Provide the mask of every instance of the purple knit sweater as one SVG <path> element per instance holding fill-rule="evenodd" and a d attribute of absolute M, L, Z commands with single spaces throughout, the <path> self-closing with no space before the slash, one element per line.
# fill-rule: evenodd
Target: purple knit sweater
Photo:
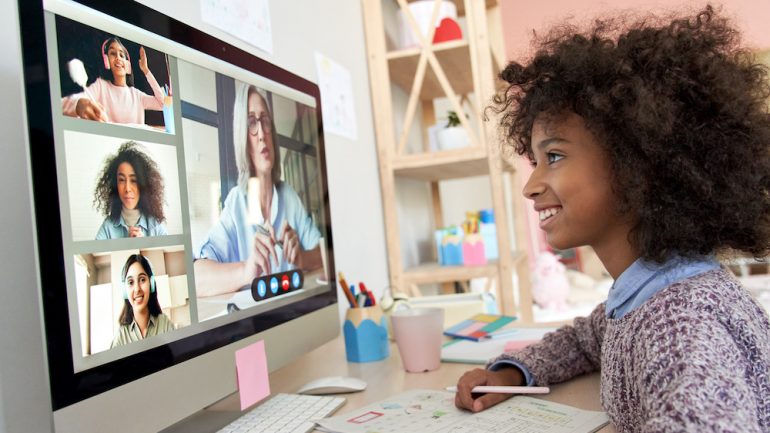
<path fill-rule="evenodd" d="M 587 318 L 577 318 L 572 326 L 565 326 L 545 337 L 542 342 L 517 352 L 503 355 L 495 360 L 514 359 L 527 366 L 539 386 L 561 382 L 582 374 L 601 370 L 601 403 L 619 432 L 747 432 L 770 432 L 770 321 L 767 314 L 727 270 L 719 269 L 688 278 L 661 290 L 641 306 L 619 319 L 606 318 L 602 303 Z"/>

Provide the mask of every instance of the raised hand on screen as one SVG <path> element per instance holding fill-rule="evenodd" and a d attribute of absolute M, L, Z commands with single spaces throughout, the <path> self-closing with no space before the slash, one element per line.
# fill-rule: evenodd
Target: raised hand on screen
<path fill-rule="evenodd" d="M 139 52 L 139 67 L 142 72 L 146 75 L 149 71 L 146 53 L 144 47 L 140 47 Z"/>

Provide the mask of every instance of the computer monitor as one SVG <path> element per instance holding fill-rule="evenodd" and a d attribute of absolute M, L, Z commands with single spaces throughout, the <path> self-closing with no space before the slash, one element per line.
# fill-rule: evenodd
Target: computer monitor
<path fill-rule="evenodd" d="M 42 306 L 54 423 L 57 431 L 107 431 L 123 426 L 136 431 L 154 431 L 174 423 L 236 390 L 234 351 L 263 338 L 271 371 L 339 334 L 339 326 L 319 89 L 316 84 L 135 2 L 19 1 L 24 78 Z M 138 402 L 142 409 L 128 418 L 126 413 Z"/>

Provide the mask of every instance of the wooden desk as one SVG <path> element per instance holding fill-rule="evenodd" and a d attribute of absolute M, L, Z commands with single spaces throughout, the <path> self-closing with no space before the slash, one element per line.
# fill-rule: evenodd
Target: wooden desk
<path fill-rule="evenodd" d="M 368 385 L 366 391 L 341 395 L 347 398 L 347 403 L 338 410 L 337 415 L 380 400 L 408 389 L 439 389 L 456 384 L 456 380 L 466 371 L 478 366 L 443 362 L 438 370 L 425 373 L 406 373 L 403 368 L 397 347 L 392 342 L 390 356 L 383 361 L 367 363 L 349 363 L 345 361 L 344 339 L 338 337 L 282 368 L 270 374 L 271 393 L 294 393 L 303 385 L 311 380 L 326 376 L 351 376 L 360 378 L 366 381 Z M 550 394 L 537 397 L 588 410 L 601 410 L 599 399 L 599 373 L 576 378 L 568 382 L 552 386 Z M 207 411 L 227 412 L 234 420 L 239 414 L 239 397 L 234 394 L 208 408 Z M 613 426 L 609 425 L 598 431 L 605 433 L 617 432 Z"/>

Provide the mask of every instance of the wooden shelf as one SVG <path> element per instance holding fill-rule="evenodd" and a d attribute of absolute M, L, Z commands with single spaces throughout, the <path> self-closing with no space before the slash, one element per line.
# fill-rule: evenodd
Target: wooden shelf
<path fill-rule="evenodd" d="M 394 176 L 430 181 L 451 179 L 489 174 L 487 157 L 484 149 L 476 147 L 461 149 L 407 155 L 393 159 Z"/>
<path fill-rule="evenodd" d="M 403 281 L 408 284 L 428 284 L 460 281 L 483 277 L 494 277 L 497 273 L 497 262 L 491 262 L 482 266 L 442 266 L 435 262 L 420 265 L 415 267 L 404 270 Z"/>
<path fill-rule="evenodd" d="M 465 22 L 463 39 L 432 44 L 426 47 L 393 50 L 388 42 L 384 24 L 396 18 L 392 7 L 383 8 L 382 0 L 362 0 L 369 64 L 370 85 L 380 168 L 385 233 L 387 238 L 390 285 L 419 294 L 419 284 L 442 284 L 442 291 L 453 288 L 449 283 L 486 276 L 496 282 L 500 310 L 507 314 L 517 314 L 527 323 L 532 321 L 529 270 L 525 253 L 511 254 L 511 249 L 526 250 L 523 214 L 517 176 L 504 176 L 514 168 L 501 157 L 491 125 L 479 124 L 480 112 L 495 93 L 495 85 L 492 54 L 504 52 L 502 48 L 495 50 L 494 42 L 502 39 L 493 31 L 501 27 L 498 0 L 453 0 Z M 423 264 L 406 269 L 401 250 L 402 242 L 417 242 L 402 239 L 400 225 L 410 221 L 399 221 L 399 190 L 393 181 L 398 178 L 416 179 L 428 183 L 430 197 L 418 204 L 431 208 L 436 226 L 444 226 L 440 181 L 467 178 L 486 175 L 497 224 L 497 239 L 500 259 L 478 267 L 463 266 L 443 267 L 435 263 Z M 470 147 L 445 151 L 404 153 L 418 146 L 407 146 L 406 137 L 399 130 L 411 131 L 413 124 L 422 132 L 423 144 L 428 142 L 428 128 L 437 122 L 435 100 L 449 96 L 459 97 L 460 101 L 449 101 L 457 112 L 469 111 L 471 122 L 463 122 L 463 126 L 474 130 Z M 511 246 L 510 225 L 505 190 L 518 191 L 512 196 L 516 245 Z M 392 93 L 394 83 L 407 95 L 408 102 L 402 110 L 401 95 Z M 518 276 L 520 306 L 515 301 L 513 272 Z M 419 65 L 426 67 L 422 81 L 415 81 Z"/>
<path fill-rule="evenodd" d="M 469 43 L 464 40 L 458 40 L 439 43 L 432 46 L 434 54 L 447 75 L 448 80 L 454 92 L 459 95 L 467 94 L 473 92 L 473 79 L 470 58 Z M 421 51 L 420 47 L 389 52 L 387 56 L 391 80 L 408 94 L 410 93 L 414 82 Z M 429 100 L 446 96 L 434 71 L 428 63 L 425 75 L 424 82 L 420 95 L 420 100 Z"/>
<path fill-rule="evenodd" d="M 435 262 L 424 263 L 404 270 L 403 279 L 406 284 L 428 284 L 452 282 L 469 280 L 474 278 L 489 277 L 496 277 L 498 273 L 498 260 L 491 260 L 486 265 L 478 266 L 442 266 Z M 528 259 L 526 253 L 519 251 L 513 251 L 511 255 L 513 264 L 519 263 L 519 261 Z"/>
<path fill-rule="evenodd" d="M 393 168 L 395 176 L 428 181 L 437 181 L 485 175 L 489 175 L 489 166 L 486 153 L 483 149 L 476 147 L 407 155 L 393 159 Z M 511 172 L 515 169 L 507 164 L 502 167 L 502 171 Z"/>
<path fill-rule="evenodd" d="M 463 0 L 452 0 L 456 5 L 458 17 L 462 17 L 465 16 L 465 6 Z M 491 8 L 497 4 L 497 0 L 485 0 L 485 4 L 487 9 Z M 406 0 L 410 3 L 418 0 Z"/>

